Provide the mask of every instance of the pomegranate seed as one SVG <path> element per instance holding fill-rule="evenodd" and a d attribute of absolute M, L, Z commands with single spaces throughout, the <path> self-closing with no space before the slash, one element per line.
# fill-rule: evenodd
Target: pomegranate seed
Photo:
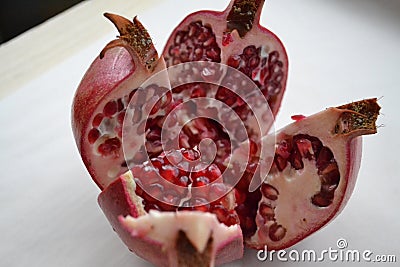
<path fill-rule="evenodd" d="M 302 160 L 301 154 L 297 151 L 299 150 L 294 150 L 289 160 L 291 164 L 291 165 L 294 169 L 299 170 L 304 168 L 304 164 Z"/>
<path fill-rule="evenodd" d="M 257 50 L 255 46 L 253 45 L 249 46 L 247 46 L 243 51 L 243 55 L 247 58 L 249 58 L 254 55 L 255 55 Z"/>
<path fill-rule="evenodd" d="M 98 113 L 94 118 L 92 123 L 93 127 L 99 127 L 104 117 L 105 116 L 101 113 Z"/>
<path fill-rule="evenodd" d="M 241 61 L 241 57 L 237 55 L 232 55 L 234 56 L 230 56 L 227 62 L 227 65 L 234 68 L 238 68 Z"/>
<path fill-rule="evenodd" d="M 250 145 L 249 150 L 249 154 L 253 156 L 257 154 L 258 149 L 258 145 L 252 140 L 249 141 Z"/>
<path fill-rule="evenodd" d="M 150 112 L 150 115 L 154 115 L 155 114 L 159 111 L 161 106 L 161 102 L 159 101 L 157 101 L 152 108 Z"/>
<path fill-rule="evenodd" d="M 123 110 L 124 109 L 124 105 L 121 98 L 120 97 L 117 101 L 117 112 L 119 112 Z"/>
<path fill-rule="evenodd" d="M 274 51 L 269 54 L 268 62 L 269 60 L 269 65 L 273 64 L 273 63 L 277 62 L 277 61 L 279 57 L 279 53 L 276 51 Z"/>
<path fill-rule="evenodd" d="M 266 183 L 263 183 L 261 187 L 262 194 L 267 198 L 271 200 L 277 200 L 278 198 L 279 193 L 277 189 L 271 185 Z"/>
<path fill-rule="evenodd" d="M 307 139 L 299 139 L 295 141 L 295 142 L 297 149 L 302 157 L 304 157 L 311 160 L 313 152 L 312 147 L 311 141 L 310 141 Z"/>
<path fill-rule="evenodd" d="M 163 109 L 169 106 L 172 101 L 172 93 L 169 91 L 165 93 L 160 100 L 161 101 L 160 108 Z"/>
<path fill-rule="evenodd" d="M 103 112 L 104 116 L 108 117 L 112 117 L 113 115 L 117 113 L 118 109 L 118 105 L 116 101 L 112 100 L 113 101 L 109 101 L 104 107 Z"/>
<path fill-rule="evenodd" d="M 92 144 L 96 142 L 96 141 L 100 136 L 101 135 L 99 130 L 97 128 L 93 128 L 89 131 L 88 136 L 88 140 L 90 144 Z"/>
<path fill-rule="evenodd" d="M 226 194 L 228 193 L 228 189 L 226 185 L 222 183 L 215 183 L 210 186 L 210 188 L 209 195 L 212 200 L 221 198 L 222 197 Z"/>
<path fill-rule="evenodd" d="M 213 206 L 210 211 L 215 214 L 220 222 L 225 222 L 226 219 L 228 215 L 228 211 L 227 210 L 223 205 L 219 204 Z"/>
<path fill-rule="evenodd" d="M 311 202 L 315 205 L 319 207 L 327 207 L 332 203 L 332 199 L 330 199 L 325 196 L 320 192 L 312 197 Z"/>
<path fill-rule="evenodd" d="M 118 113 L 117 118 L 117 122 L 122 125 L 125 117 L 125 113 L 126 115 L 125 111 L 120 111 L 122 112 Z"/>
<path fill-rule="evenodd" d="M 99 145 L 98 150 L 101 155 L 106 156 L 118 156 L 121 147 L 121 143 L 119 138 L 117 137 L 116 137 L 109 139 L 105 140 L 102 144 Z"/>
<path fill-rule="evenodd" d="M 338 185 L 340 180 L 340 175 L 337 164 L 335 161 L 334 163 L 330 163 L 324 170 L 320 171 L 318 171 L 319 176 L 320 175 L 322 183 L 328 185 Z"/>
<path fill-rule="evenodd" d="M 279 171 L 283 171 L 286 168 L 287 164 L 287 159 L 284 158 L 279 155 L 275 155 L 274 160 L 274 162 Z"/>
<path fill-rule="evenodd" d="M 222 45 L 225 46 L 229 45 L 230 43 L 234 41 L 232 36 L 231 33 L 224 33 L 223 37 L 222 38 Z"/>
<path fill-rule="evenodd" d="M 181 176 L 177 182 L 176 184 L 183 187 L 187 187 L 190 183 L 189 177 L 187 176 Z"/>
<path fill-rule="evenodd" d="M 247 63 L 247 66 L 251 68 L 255 68 L 259 65 L 260 61 L 260 58 L 259 57 L 255 55 L 256 56 L 251 57 Z"/>
<path fill-rule="evenodd" d="M 185 158 L 190 161 L 194 161 L 200 158 L 200 154 L 198 153 L 199 152 L 191 149 L 189 150 L 184 150 L 182 153 Z"/>
<path fill-rule="evenodd" d="M 200 176 L 200 177 L 195 178 L 193 182 L 193 186 L 195 187 L 199 187 L 204 186 L 209 184 L 210 182 L 209 178 L 208 178 L 204 176 Z"/>
<path fill-rule="evenodd" d="M 286 229 L 281 225 L 277 225 L 279 224 L 275 223 L 271 225 L 269 229 L 269 236 L 272 241 L 279 241 L 283 239 L 286 234 Z"/>
<path fill-rule="evenodd" d="M 179 175 L 179 170 L 175 167 L 171 165 L 165 165 L 160 168 L 162 169 L 159 169 L 160 175 L 165 179 L 173 183 L 175 182 Z"/>
<path fill-rule="evenodd" d="M 150 129 L 150 130 L 146 135 L 146 140 L 149 141 L 161 140 L 161 129 L 157 127 L 158 128 L 154 128 Z"/>
<path fill-rule="evenodd" d="M 160 169 L 164 163 L 164 162 L 163 158 L 157 157 L 158 158 L 153 158 L 151 159 L 151 163 L 155 168 Z"/>
<path fill-rule="evenodd" d="M 227 217 L 224 222 L 227 226 L 235 225 L 240 223 L 239 217 L 235 214 L 233 213 L 229 213 Z"/>
<path fill-rule="evenodd" d="M 221 61 L 220 56 L 220 50 L 221 49 L 212 47 L 211 49 L 207 50 L 206 54 L 208 58 L 209 58 L 213 61 L 215 62 L 219 62 Z"/>
<path fill-rule="evenodd" d="M 156 201 L 156 199 L 161 199 L 163 197 L 164 193 L 164 186 L 161 185 L 157 183 L 150 185 L 147 192 L 153 199 L 150 200 L 152 201 Z"/>
<path fill-rule="evenodd" d="M 264 202 L 260 204 L 259 211 L 260 214 L 264 220 L 264 224 L 265 223 L 268 221 L 272 221 L 276 220 L 273 218 L 275 217 L 274 210 L 270 205 Z"/>
<path fill-rule="evenodd" d="M 276 154 L 283 158 L 284 159 L 288 159 L 290 157 L 292 148 L 292 143 L 287 140 L 282 140 L 278 145 L 277 149 L 276 150 Z"/>
<path fill-rule="evenodd" d="M 202 44 L 204 45 L 202 46 L 207 47 L 215 43 L 215 37 L 211 36 L 213 37 L 211 37 Z"/>
<path fill-rule="evenodd" d="M 207 168 L 207 172 L 209 173 L 209 176 L 208 176 L 210 180 L 210 182 L 214 181 L 219 178 L 221 177 L 221 172 L 219 168 L 214 164 L 212 164 Z"/>
<path fill-rule="evenodd" d="M 194 36 L 198 30 L 198 28 L 199 28 L 196 24 L 192 23 L 189 25 L 189 29 L 188 36 L 190 37 Z"/>
<path fill-rule="evenodd" d="M 235 200 L 236 200 L 235 202 L 239 205 L 245 202 L 246 198 L 246 194 L 245 193 L 240 191 L 236 189 L 235 190 Z"/>
<path fill-rule="evenodd" d="M 317 168 L 323 170 L 321 169 L 325 169 L 328 164 L 332 162 L 333 158 L 333 154 L 330 149 L 324 146 L 325 147 L 322 147 L 319 153 L 316 163 Z"/>
<path fill-rule="evenodd" d="M 204 97 L 206 96 L 206 92 L 204 88 L 198 86 L 193 89 L 191 94 L 191 98 L 195 98 Z"/>
<path fill-rule="evenodd" d="M 168 205 L 177 206 L 178 206 L 181 199 L 180 198 L 176 191 L 169 190 L 171 191 L 164 192 L 163 196 L 163 200 L 165 203 L 166 201 Z"/>

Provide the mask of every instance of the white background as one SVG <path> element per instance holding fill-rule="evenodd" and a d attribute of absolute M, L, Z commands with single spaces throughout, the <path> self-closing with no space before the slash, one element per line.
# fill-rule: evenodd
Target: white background
<path fill-rule="evenodd" d="M 344 211 L 334 222 L 292 248 L 297 250 L 312 249 L 319 251 L 331 247 L 336 248 L 337 238 L 346 238 L 350 249 L 370 250 L 377 254 L 395 254 L 400 262 L 400 226 L 399 199 L 400 191 L 399 128 L 400 40 L 400 2 L 395 0 L 338 0 L 334 1 L 306 0 L 301 1 L 269 0 L 265 3 L 261 23 L 279 36 L 286 46 L 290 62 L 288 86 L 275 127 L 280 128 L 291 121 L 290 116 L 294 114 L 309 115 L 330 106 L 335 106 L 363 98 L 376 97 L 381 98 L 382 113 L 378 122 L 380 126 L 378 134 L 365 137 L 363 147 L 364 152 L 358 181 L 353 195 Z M 117 34 L 110 31 L 109 35 L 98 39 L 44 73 L 0 100 L 0 229 L 1 233 L 0 250 L 0 266 L 99 266 L 140 267 L 151 266 L 128 251 L 112 230 L 98 206 L 96 200 L 99 190 L 91 180 L 82 163 L 74 142 L 70 125 L 70 108 L 74 92 L 84 72 L 105 44 Z M 159 52 L 173 27 L 190 11 L 204 9 L 223 10 L 228 1 L 200 0 L 171 1 L 163 1 L 138 15 L 153 37 Z M 247 251 L 244 259 L 226 266 L 309 266 L 313 263 L 258 262 L 254 251 Z M 24 51 L 19 51 L 15 57 L 22 61 Z M 99 27 L 112 27 L 105 19 Z M 337 264 L 326 261 L 318 266 L 329 266 Z M 345 266 L 350 266 L 362 264 L 339 263 Z M 394 266 L 398 264 L 385 263 L 381 266 Z M 0 76 L 0 89 L 4 86 Z M 123 14 L 132 17 L 137 14 Z"/>

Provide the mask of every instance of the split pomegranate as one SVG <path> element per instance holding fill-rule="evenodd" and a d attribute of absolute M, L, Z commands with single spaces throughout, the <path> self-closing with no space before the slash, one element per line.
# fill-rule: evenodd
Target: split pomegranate
<path fill-rule="evenodd" d="M 284 47 L 276 36 L 258 24 L 264 0 L 233 0 L 224 12 L 202 11 L 190 15 L 173 31 L 163 53 L 163 57 L 159 58 L 148 33 L 136 17 L 131 21 L 117 15 L 105 14 L 118 28 L 120 36 L 105 47 L 84 76 L 75 95 L 72 112 L 73 133 L 84 163 L 93 179 L 102 191 L 98 199 L 100 205 L 111 225 L 131 251 L 158 266 L 211 266 L 223 264 L 243 257 L 243 244 L 253 248 L 283 249 L 294 244 L 316 231 L 337 216 L 348 200 L 354 187 L 361 156 L 361 135 L 375 133 L 379 107 L 375 99 L 364 100 L 326 110 L 311 116 L 294 116 L 296 121 L 277 133 L 269 133 L 281 102 L 286 85 L 288 61 Z"/>

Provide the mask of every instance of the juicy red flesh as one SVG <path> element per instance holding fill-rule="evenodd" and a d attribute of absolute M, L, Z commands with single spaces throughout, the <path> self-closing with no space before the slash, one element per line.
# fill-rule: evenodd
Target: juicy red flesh
<path fill-rule="evenodd" d="M 167 66 L 175 65 L 180 63 L 194 61 L 204 61 L 221 62 L 221 50 L 216 42 L 216 37 L 211 27 L 203 24 L 200 20 L 189 24 L 186 28 L 175 33 L 173 45 L 170 46 L 168 52 L 168 57 L 164 58 L 166 59 Z"/>
<path fill-rule="evenodd" d="M 143 204 L 146 211 L 153 210 L 173 211 L 180 210 L 197 210 L 211 212 L 217 215 L 219 221 L 228 225 L 239 224 L 239 219 L 235 211 L 230 207 L 225 195 L 228 193 L 228 187 L 222 182 L 221 172 L 217 165 L 212 164 L 201 170 L 197 171 L 194 170 L 195 165 L 190 165 L 191 161 L 199 159 L 200 155 L 197 151 L 190 149 L 182 149 L 164 154 L 152 159 L 140 166 L 135 166 L 131 169 L 137 183 L 136 194 L 143 198 Z M 189 186 L 198 188 L 200 189 L 189 194 Z M 223 196 L 212 201 L 208 201 L 215 196 Z M 179 187 L 171 186 L 173 184 Z M 211 186 L 205 187 L 210 184 Z"/>
<path fill-rule="evenodd" d="M 239 70 L 255 82 L 263 94 L 267 99 L 270 106 L 271 110 L 275 110 L 276 98 L 284 89 L 284 81 L 285 73 L 284 66 L 278 51 L 267 52 L 263 51 L 264 47 L 257 47 L 253 45 L 245 47 L 240 55 L 231 55 L 227 62 L 229 66 Z M 233 77 L 227 77 L 227 79 L 231 79 Z"/>
<path fill-rule="evenodd" d="M 276 201 L 277 201 L 279 194 L 278 189 L 268 183 L 264 183 L 261 187 L 261 194 L 265 197 L 263 201 L 259 204 L 259 213 L 262 217 L 264 226 L 261 230 L 266 232 L 266 233 L 272 241 L 279 241 L 283 239 L 286 234 L 286 228 L 276 222 L 275 213 L 275 209 L 277 205 Z"/>
<path fill-rule="evenodd" d="M 110 138 L 106 140 L 101 144 L 99 145 L 98 150 L 102 155 L 108 156 L 117 157 L 121 148 L 121 142 L 119 138 L 117 137 L 113 137 L 115 138 Z"/>
<path fill-rule="evenodd" d="M 261 194 L 259 190 L 257 190 L 251 193 L 243 191 L 240 192 L 245 195 L 245 201 L 237 206 L 235 210 L 238 214 L 240 221 L 240 225 L 243 232 L 243 237 L 248 237 L 252 236 L 256 232 L 257 228 L 255 221 L 258 209 L 257 205 L 261 198 Z"/>
<path fill-rule="evenodd" d="M 328 207 L 332 202 L 334 197 L 334 193 L 340 181 L 340 175 L 337 163 L 332 152 L 328 147 L 323 145 L 321 141 L 316 137 L 303 134 L 299 134 L 283 140 L 277 145 L 274 161 L 274 165 L 278 171 L 283 171 L 288 165 L 296 170 L 300 170 L 304 168 L 304 159 L 314 161 L 316 166 L 321 183 L 320 191 L 312 197 L 311 202 L 318 207 Z"/>

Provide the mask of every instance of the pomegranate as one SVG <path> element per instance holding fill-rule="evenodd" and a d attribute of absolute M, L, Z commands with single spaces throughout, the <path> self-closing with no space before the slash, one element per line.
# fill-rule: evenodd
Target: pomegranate
<path fill-rule="evenodd" d="M 294 116 L 295 122 L 276 133 L 269 133 L 284 93 L 287 75 L 287 56 L 279 38 L 257 24 L 264 0 L 247 1 L 233 0 L 224 12 L 203 11 L 190 15 L 174 30 L 163 53 L 164 57 L 159 58 L 148 33 L 136 17 L 131 21 L 117 15 L 105 14 L 118 28 L 120 36 L 105 47 L 89 68 L 77 90 L 72 107 L 72 124 L 76 142 L 84 163 L 93 179 L 102 191 L 98 199 L 100 205 L 111 225 L 131 251 L 158 266 L 210 266 L 219 265 L 241 258 L 243 254 L 243 244 L 253 248 L 283 249 L 294 244 L 316 231 L 337 216 L 348 200 L 354 187 L 361 156 L 361 135 L 375 133 L 379 107 L 375 99 L 364 100 L 326 110 L 311 116 Z"/>

